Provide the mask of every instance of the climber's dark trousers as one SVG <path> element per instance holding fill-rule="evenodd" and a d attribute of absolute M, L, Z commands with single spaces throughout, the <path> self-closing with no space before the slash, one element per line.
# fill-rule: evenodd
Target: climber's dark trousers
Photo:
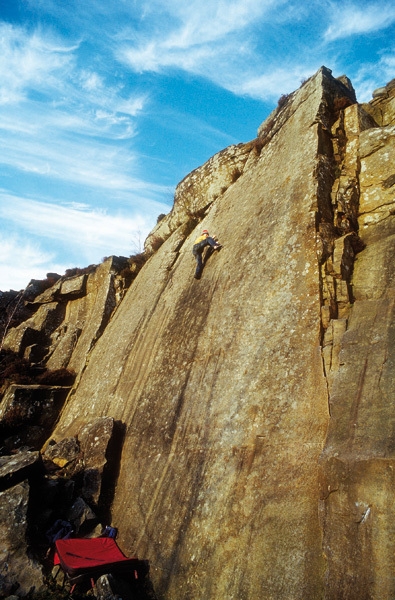
<path fill-rule="evenodd" d="M 195 278 L 200 278 L 201 275 L 203 270 L 203 258 L 202 256 L 203 252 L 203 248 L 200 252 L 194 250 L 193 252 L 193 256 L 194 254 L 197 264 L 195 274 Z"/>

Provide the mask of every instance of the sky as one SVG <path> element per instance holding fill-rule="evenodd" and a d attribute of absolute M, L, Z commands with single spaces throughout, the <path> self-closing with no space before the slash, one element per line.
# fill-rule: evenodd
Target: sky
<path fill-rule="evenodd" d="M 97 264 L 110 255 L 130 256 L 142 251 L 145 238 L 157 222 L 158 215 L 171 211 L 175 187 L 186 175 L 225 147 L 254 139 L 259 126 L 276 106 L 280 96 L 294 91 L 324 64 L 336 77 L 346 74 L 351 80 L 360 103 L 371 100 L 373 91 L 395 78 L 395 3 L 383 0 L 207 0 L 0 0 L 0 291 L 24 289 L 31 279 L 44 279 L 49 271 L 64 274 L 66 269 Z"/>

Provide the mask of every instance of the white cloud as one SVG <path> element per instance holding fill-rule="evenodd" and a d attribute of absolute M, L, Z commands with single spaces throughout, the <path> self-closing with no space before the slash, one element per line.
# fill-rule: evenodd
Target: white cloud
<path fill-rule="evenodd" d="M 181 27 L 172 33 L 162 45 L 166 48 L 179 48 L 184 49 L 196 45 L 214 42 L 242 29 L 262 18 L 264 14 L 276 4 L 274 1 L 250 0 L 238 1 L 220 0 L 215 2 L 211 0 L 191 0 L 193 1 L 175 3 L 174 16 L 178 18 L 182 23 Z"/>
<path fill-rule="evenodd" d="M 23 29 L 6 24 L 0 22 L 0 104 L 4 104 L 18 102 L 26 98 L 29 89 L 39 90 L 41 94 L 51 88 L 57 87 L 60 78 L 55 74 L 64 74 L 71 66 L 73 52 L 78 47 L 62 45 L 43 36 L 37 31 L 29 35 Z"/>
<path fill-rule="evenodd" d="M 0 290 L 5 291 L 11 288 L 23 289 L 31 278 L 43 279 L 47 271 L 55 271 L 61 274 L 68 268 L 76 266 L 84 267 L 91 263 L 99 263 L 105 255 L 128 255 L 142 250 L 142 245 L 154 223 L 152 214 L 119 212 L 111 215 L 106 212 L 78 203 L 66 205 L 41 202 L 33 199 L 14 196 L 0 191 L 0 219 L 10 232 L 18 228 L 19 234 L 5 233 L 0 234 L 0 242 L 2 249 L 0 257 Z M 156 205 L 157 215 L 160 211 Z"/>
<path fill-rule="evenodd" d="M 302 65 L 295 68 L 283 68 L 273 69 L 269 72 L 256 77 L 252 76 L 250 78 L 246 77 L 244 81 L 235 84 L 235 91 L 257 98 L 264 100 L 270 99 L 274 97 L 279 97 L 283 94 L 292 92 L 300 86 L 302 80 L 311 75 L 315 68 L 312 69 Z"/>
<path fill-rule="evenodd" d="M 150 42 L 142 47 L 126 49 L 123 52 L 123 56 L 130 67 L 138 73 L 142 73 L 146 71 L 158 72 L 166 68 L 175 68 L 184 70 L 190 72 L 198 73 L 202 70 L 203 65 L 207 63 L 212 56 L 213 52 L 212 48 L 202 45 L 195 46 L 191 48 L 183 48 L 171 46 L 170 44 L 161 42 Z M 225 52 L 223 47 L 222 52 Z"/>
<path fill-rule="evenodd" d="M 289 0 L 248 0 L 242 3 L 237 0 L 195 0 L 188 2 L 177 0 L 165 3 L 159 11 L 159 4 L 152 0 L 145 5 L 151 24 L 136 31 L 126 30 L 116 38 L 118 43 L 117 57 L 133 71 L 139 74 L 150 72 L 160 73 L 179 70 L 207 79 L 216 85 L 237 95 L 247 95 L 260 100 L 274 100 L 280 94 L 291 91 L 300 85 L 301 80 L 311 75 L 322 63 L 311 48 L 306 49 L 306 44 L 303 39 L 298 40 L 299 47 L 292 46 L 292 40 L 298 39 L 291 34 L 295 25 L 307 20 L 313 21 L 312 13 L 317 9 L 315 0 L 303 7 Z M 289 45 L 288 54 L 283 51 Z M 317 23 L 317 40 L 319 27 Z"/>
<path fill-rule="evenodd" d="M 333 4 L 330 19 L 332 21 L 324 34 L 325 41 L 331 41 L 358 34 L 367 34 L 390 26 L 395 20 L 395 7 L 390 4 L 374 3 L 366 5 L 356 4 L 348 4 L 341 6 Z"/>
<path fill-rule="evenodd" d="M 94 209 L 86 205 L 76 204 L 67 205 L 42 202 L 28 198 L 23 198 L 0 192 L 2 203 L 0 210 L 0 216 L 2 220 L 16 224 L 27 233 L 44 239 L 61 241 L 66 246 L 72 244 L 78 247 L 88 245 L 92 249 L 104 251 L 113 246 L 115 254 L 117 248 L 125 248 L 130 242 L 131 236 L 138 231 L 143 231 L 147 236 L 150 226 L 147 218 L 137 213 L 134 217 L 129 214 L 119 212 L 111 215 L 104 210 Z"/>
<path fill-rule="evenodd" d="M 148 100 L 147 94 L 131 95 L 127 98 L 121 97 L 122 86 L 113 86 L 104 81 L 103 75 L 91 69 L 78 68 L 76 58 L 80 45 L 61 45 L 59 41 L 52 40 L 50 32 L 29 31 L 21 27 L 14 27 L 0 22 L 0 103 L 7 105 L 4 110 L 18 104 L 18 122 L 22 120 L 36 124 L 36 128 L 44 122 L 48 122 L 52 117 L 52 128 L 57 117 L 56 125 L 62 127 L 72 126 L 80 133 L 117 139 L 124 139 L 135 134 L 135 117 L 140 114 Z M 97 121 L 94 114 L 101 110 L 106 112 L 108 119 Z M 10 116 L 5 113 L 4 121 L 14 121 Z M 122 110 L 129 118 L 118 114 Z"/>
<path fill-rule="evenodd" d="M 382 69 L 384 78 L 383 81 L 388 82 L 394 78 L 395 68 L 395 50 L 392 50 L 392 53 L 385 54 L 381 57 L 380 64 L 380 68 Z"/>
<path fill-rule="evenodd" d="M 0 101 L 3 105 L 0 115 L 0 129 L 3 135 L 0 163 L 25 175 L 29 173 L 71 184 L 87 186 L 101 190 L 121 191 L 142 189 L 150 186 L 139 178 L 135 151 L 127 142 L 136 135 L 136 120 L 141 114 L 148 100 L 147 93 L 120 95 L 121 85 L 107 85 L 101 74 L 90 68 L 78 69 L 75 55 L 80 46 L 62 44 L 47 31 L 33 31 L 0 23 Z M 152 186 L 151 193 L 157 193 L 160 186 Z"/>
<path fill-rule="evenodd" d="M 240 37 L 243 31 L 265 17 L 275 5 L 278 10 L 283 2 L 274 2 L 274 0 L 246 0 L 242 3 L 237 0 L 232 1 L 226 0 L 196 0 L 189 2 L 173 2 L 166 4 L 167 28 L 162 28 L 162 14 L 150 30 L 129 34 L 125 30 L 123 41 L 117 54 L 136 72 L 153 71 L 158 72 L 167 67 L 175 68 L 203 75 L 213 75 L 219 62 L 223 61 L 225 57 L 232 62 L 232 58 L 249 52 L 249 44 L 246 38 L 241 42 Z M 127 39 L 130 34 L 131 40 Z"/>
<path fill-rule="evenodd" d="M 81 83 L 82 87 L 90 92 L 95 91 L 93 92 L 103 91 L 103 81 L 101 77 L 97 73 L 83 70 L 80 75 Z"/>
<path fill-rule="evenodd" d="M 127 111 L 137 113 L 142 105 L 140 98 L 130 98 L 119 106 L 125 111 L 115 113 L 99 108 L 86 119 L 79 115 L 51 109 L 39 116 L 37 115 L 38 107 L 30 106 L 24 110 L 10 108 L 0 116 L 0 129 L 4 130 L 0 163 L 23 172 L 47 175 L 54 179 L 100 189 L 125 190 L 150 189 L 154 192 L 160 191 L 160 186 L 150 185 L 138 177 L 138 157 L 130 146 L 126 147 L 121 141 L 131 139 L 135 134 L 135 126 Z"/>
<path fill-rule="evenodd" d="M 357 91 L 358 102 L 368 102 L 372 100 L 372 94 L 375 89 L 385 86 L 390 80 L 394 78 L 395 64 L 395 50 L 388 49 L 381 57 L 380 60 L 372 63 L 364 63 L 359 66 L 352 80 L 353 85 Z"/>
<path fill-rule="evenodd" d="M 134 97 L 131 97 L 127 99 L 119 101 L 117 107 L 117 112 L 125 113 L 134 117 L 138 116 L 140 114 L 148 100 L 148 96 L 138 96 Z"/>
<path fill-rule="evenodd" d="M 9 139 L 5 141 L 1 162 L 22 172 L 41 175 L 71 183 L 99 189 L 116 190 L 142 189 L 147 184 L 130 176 L 127 169 L 131 167 L 131 157 L 123 157 L 121 150 L 96 143 L 90 143 L 85 140 L 65 141 L 58 138 L 47 145 L 44 138 L 39 140 L 33 139 Z"/>
<path fill-rule="evenodd" d="M 2 250 L 0 257 L 0 291 L 6 291 L 13 289 L 17 290 L 24 289 L 31 279 L 43 279 L 49 270 L 59 271 L 61 275 L 65 270 L 63 266 L 55 264 L 53 253 L 44 251 L 39 245 L 34 243 L 19 235 L 5 235 L 0 232 L 0 242 Z M 46 267 L 51 266 L 51 269 Z"/>
<path fill-rule="evenodd" d="M 395 7 L 388 2 L 371 1 L 366 4 L 349 1 L 345 4 L 335 0 L 330 0 L 323 4 L 313 0 L 302 5 L 291 0 L 284 0 L 280 2 L 250 0 L 244 2 L 225 0 L 193 0 L 189 2 L 174 0 L 164 3 L 157 0 L 149 0 L 141 9 L 143 14 L 138 27 L 132 30 L 125 28 L 116 38 L 118 45 L 117 56 L 133 71 L 139 74 L 147 72 L 164 73 L 174 70 L 181 70 L 209 80 L 215 84 L 238 95 L 248 95 L 254 98 L 273 101 L 279 94 L 295 90 L 302 80 L 311 75 L 323 64 L 333 69 L 344 60 L 345 52 L 339 48 L 335 55 L 328 50 L 328 42 L 353 35 L 368 34 L 388 27 L 395 22 Z M 347 65 L 343 65 L 342 70 L 347 71 Z"/>

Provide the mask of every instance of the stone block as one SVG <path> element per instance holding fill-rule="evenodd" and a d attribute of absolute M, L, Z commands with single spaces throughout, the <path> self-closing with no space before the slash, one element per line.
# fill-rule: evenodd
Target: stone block
<path fill-rule="evenodd" d="M 41 457 L 39 452 L 34 452 L 27 450 L 20 450 L 19 452 L 13 455 L 0 456 L 0 490 L 4 490 L 15 485 L 30 476 L 32 477 L 37 475 L 43 473 Z"/>
<path fill-rule="evenodd" d="M 77 498 L 67 514 L 67 519 L 73 526 L 75 533 L 82 537 L 89 533 L 97 524 L 98 520 L 97 516 L 85 501 L 81 497 Z"/>
<path fill-rule="evenodd" d="M 46 446 L 43 456 L 45 460 L 49 460 L 61 468 L 63 468 L 77 459 L 80 455 L 81 450 L 78 441 L 75 437 L 70 437 L 62 440 L 57 443 L 51 440 L 49 442 Z"/>
<path fill-rule="evenodd" d="M 27 543 L 27 520 L 29 497 L 29 483 L 24 481 L 0 493 L 0 537 L 1 541 L 0 560 L 0 596 L 5 597 L 14 592 L 18 591 L 18 597 L 23 597 L 33 590 L 40 592 L 44 587 L 42 566 L 30 556 Z"/>
<path fill-rule="evenodd" d="M 86 290 L 86 282 L 87 276 L 86 274 L 75 277 L 66 279 L 62 281 L 60 288 L 60 297 L 65 298 L 74 298 L 79 297 L 85 294 Z"/>
<path fill-rule="evenodd" d="M 38 450 L 47 438 L 57 418 L 70 389 L 70 387 L 33 385 L 19 385 L 13 384 L 8 387 L 0 404 L 0 425 L 4 435 L 17 435 L 19 439 L 19 446 L 29 442 Z M 36 428 L 32 437 L 32 427 Z"/>
<path fill-rule="evenodd" d="M 102 481 L 103 471 L 107 462 L 107 456 L 110 444 L 114 431 L 114 420 L 109 417 L 105 417 L 94 420 L 94 422 L 86 425 L 78 432 L 78 437 L 84 457 L 84 473 L 82 494 L 86 500 L 96 505 L 98 504 L 102 487 Z"/>

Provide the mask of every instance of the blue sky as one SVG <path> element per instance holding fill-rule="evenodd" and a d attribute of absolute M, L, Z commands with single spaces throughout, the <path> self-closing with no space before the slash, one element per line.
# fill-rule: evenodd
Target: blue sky
<path fill-rule="evenodd" d="M 158 215 L 171 209 L 175 186 L 187 174 L 226 146 L 251 140 L 282 94 L 293 92 L 323 64 L 332 70 L 335 77 L 345 74 L 352 80 L 359 102 L 370 101 L 372 92 L 395 77 L 395 6 L 392 1 L 297 0 L 0 0 L 0 245 L 0 290 L 23 289 L 32 278 L 43 279 L 50 270 L 63 274 L 67 268 L 87 266 L 113 254 L 128 256 L 142 249 L 144 239 L 155 224 Z"/>

